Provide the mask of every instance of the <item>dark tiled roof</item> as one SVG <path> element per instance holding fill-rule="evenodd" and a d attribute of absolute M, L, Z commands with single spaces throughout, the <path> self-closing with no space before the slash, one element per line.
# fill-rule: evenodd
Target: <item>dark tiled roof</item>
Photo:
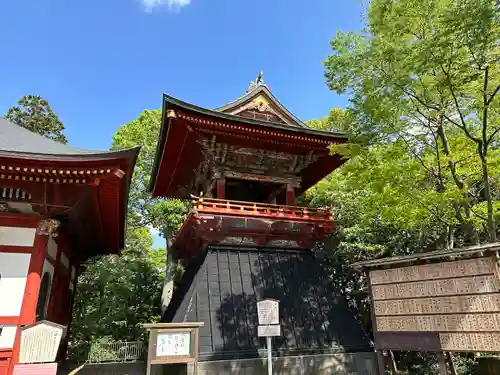
<path fill-rule="evenodd" d="M 287 124 L 265 121 L 256 120 L 235 115 L 228 114 L 220 111 L 220 108 L 216 110 L 212 110 L 200 107 L 165 94 L 163 94 L 164 100 L 163 112 L 171 106 L 176 106 L 203 115 L 230 121 L 237 123 L 249 124 L 263 127 L 267 127 L 271 129 L 277 129 L 294 132 L 304 135 L 313 135 L 326 137 L 334 139 L 338 139 L 339 138 L 347 140 L 348 137 L 346 133 L 342 132 L 330 132 L 312 129 L 307 126 L 300 127 L 298 126 L 291 126 Z"/>
<path fill-rule="evenodd" d="M 85 150 L 72 147 L 47 138 L 38 134 L 32 132 L 3 118 L 0 118 L 0 154 L 17 156 L 28 155 L 51 156 L 65 156 L 75 158 L 105 158 L 115 156 L 124 152 L 132 151 L 131 154 L 137 154 L 138 149 L 122 151 L 99 151 Z"/>
<path fill-rule="evenodd" d="M 280 300 L 281 323 L 283 336 L 274 339 L 275 355 L 291 355 L 372 350 L 370 342 L 343 297 L 336 295 L 324 269 L 309 251 L 296 252 L 273 250 L 211 247 L 198 262 L 188 267 L 162 319 L 166 322 L 201 321 L 205 324 L 200 333 L 200 359 L 205 360 L 258 357 L 265 353 L 265 340 L 257 337 L 257 318 L 256 301 L 266 298 L 274 298 Z"/>

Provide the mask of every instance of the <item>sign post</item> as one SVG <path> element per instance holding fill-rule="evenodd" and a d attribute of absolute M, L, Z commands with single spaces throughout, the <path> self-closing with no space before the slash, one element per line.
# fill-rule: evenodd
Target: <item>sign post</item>
<path fill-rule="evenodd" d="M 281 336 L 281 331 L 279 323 L 279 300 L 267 299 L 257 303 L 258 319 L 259 320 L 258 333 L 258 337 L 266 337 L 267 344 L 268 364 L 268 375 L 272 375 L 272 336 Z"/>
<path fill-rule="evenodd" d="M 266 338 L 267 342 L 268 361 L 268 375 L 272 375 L 272 340 L 271 336 L 267 336 Z"/>
<path fill-rule="evenodd" d="M 196 322 L 190 323 L 168 323 L 146 324 L 143 326 L 150 330 L 149 345 L 147 367 L 147 375 L 151 375 L 151 365 L 164 364 L 194 364 L 194 374 L 197 374 L 198 348 L 198 344 L 199 328 L 203 326 L 203 323 Z"/>

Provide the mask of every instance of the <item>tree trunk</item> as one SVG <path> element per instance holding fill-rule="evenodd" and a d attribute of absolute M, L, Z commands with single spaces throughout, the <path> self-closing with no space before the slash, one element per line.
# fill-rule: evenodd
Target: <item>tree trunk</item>
<path fill-rule="evenodd" d="M 489 179 L 489 172 L 485 153 L 484 152 L 484 146 L 481 142 L 478 146 L 478 150 L 481 162 L 482 172 L 482 178 L 484 186 L 484 192 L 487 204 L 487 220 L 488 234 L 488 238 L 490 242 L 496 242 L 497 237 L 496 234 L 496 226 L 494 214 L 494 210 L 490 184 Z"/>
<path fill-rule="evenodd" d="M 455 217 L 459 222 L 461 227 L 469 238 L 474 244 L 480 244 L 480 239 L 478 233 L 470 221 L 466 220 L 461 213 L 461 210 L 464 209 L 469 219 L 470 215 L 470 206 L 467 200 L 467 194 L 464 192 L 464 202 L 455 205 Z M 447 166 L 453 178 L 455 185 L 462 191 L 464 187 L 464 184 L 458 173 L 455 165 L 451 159 L 451 153 L 450 148 L 444 128 L 441 119 L 438 120 L 437 133 L 438 137 L 441 141 L 444 154 L 449 158 Z M 451 249 L 454 246 L 450 246 Z"/>

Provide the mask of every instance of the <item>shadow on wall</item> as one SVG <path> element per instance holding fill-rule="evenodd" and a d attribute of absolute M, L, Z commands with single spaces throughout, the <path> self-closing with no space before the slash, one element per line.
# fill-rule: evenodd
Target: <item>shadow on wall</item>
<path fill-rule="evenodd" d="M 267 373 L 266 359 L 252 360 L 248 359 L 266 357 L 266 349 L 265 338 L 257 337 L 258 318 L 256 305 L 258 301 L 267 298 L 280 300 L 280 309 L 282 336 L 273 338 L 273 357 L 279 357 L 275 360 L 274 371 L 278 374 L 319 374 L 337 371 L 341 374 L 357 373 L 363 374 L 363 367 L 355 357 L 343 352 L 369 351 L 369 340 L 343 297 L 333 285 L 325 271 L 310 252 L 250 251 L 229 251 L 217 250 L 218 277 L 219 285 L 228 280 L 231 290 L 223 296 L 221 290 L 211 286 L 212 298 L 218 298 L 217 292 L 219 290 L 220 306 L 217 312 L 217 326 L 224 345 L 214 346 L 213 357 L 218 359 L 249 358 L 243 361 L 227 363 L 232 366 L 230 373 L 239 375 Z M 371 365 L 366 363 L 367 371 L 371 371 Z M 247 367 L 253 367 L 253 373 Z"/>
<path fill-rule="evenodd" d="M 341 375 L 349 375 L 353 374 L 360 375 L 371 375 L 375 372 L 366 372 L 358 371 L 356 367 L 349 362 L 339 357 L 308 356 L 304 357 L 282 357 L 273 359 L 273 374 L 278 375 L 328 375 L 332 374 Z M 253 359 L 251 360 L 208 362 L 199 363 L 198 374 L 209 375 L 207 374 L 228 375 L 267 375 L 267 360 L 261 359 Z M 193 374 L 188 370 L 188 375 Z"/>

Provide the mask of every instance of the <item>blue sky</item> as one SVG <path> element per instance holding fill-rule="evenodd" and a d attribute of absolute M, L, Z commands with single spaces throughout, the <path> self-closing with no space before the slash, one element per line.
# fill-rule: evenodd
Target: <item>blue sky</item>
<path fill-rule="evenodd" d="M 265 81 L 282 103 L 303 120 L 325 116 L 331 107 L 345 107 L 346 99 L 329 91 L 324 83 L 322 62 L 330 52 L 329 41 L 337 30 L 359 30 L 361 26 L 361 0 L 84 0 L 5 0 L 0 2 L 0 51 L 0 116 L 22 96 L 28 94 L 39 95 L 47 99 L 66 127 L 65 132 L 72 146 L 93 149 L 109 149 L 113 135 L 119 126 L 137 117 L 142 110 L 160 108 L 163 92 L 204 107 L 217 107 L 242 95 L 249 83 L 263 69 Z"/>

